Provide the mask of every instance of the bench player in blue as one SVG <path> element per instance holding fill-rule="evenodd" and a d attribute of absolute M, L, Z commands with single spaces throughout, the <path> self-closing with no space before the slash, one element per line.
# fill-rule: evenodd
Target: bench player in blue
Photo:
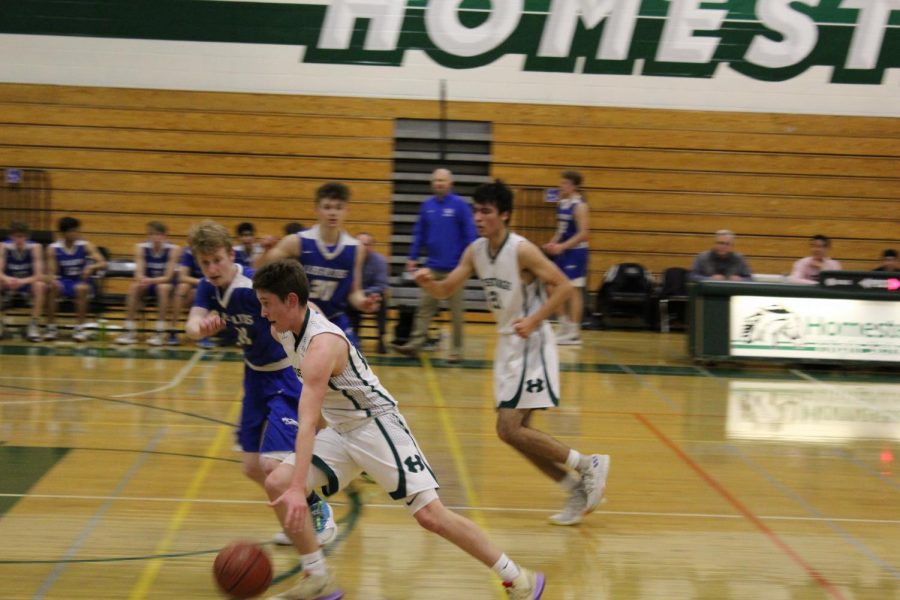
<path fill-rule="evenodd" d="M 3 297 L 15 295 L 31 298 L 31 319 L 25 336 L 31 341 L 38 341 L 42 339 L 38 322 L 43 308 L 45 293 L 43 251 L 41 245 L 29 239 L 30 231 L 28 225 L 22 222 L 15 221 L 10 224 L 9 240 L 0 243 L 0 297 L 0 324 L 0 337 L 3 329 L 2 312 Z"/>
<path fill-rule="evenodd" d="M 177 326 L 177 313 L 172 315 L 172 330 L 167 338 L 165 333 L 167 321 L 169 317 L 175 267 L 179 258 L 180 246 L 167 241 L 167 228 L 162 222 L 152 221 L 147 224 L 147 241 L 141 242 L 135 245 L 135 275 L 127 296 L 127 319 L 125 323 L 125 332 L 116 338 L 116 342 L 122 344 L 133 344 L 137 342 L 136 323 L 137 311 L 143 295 L 156 298 L 158 315 L 156 326 L 156 334 L 147 340 L 148 344 L 158 346 L 168 343 L 173 346 L 178 344 L 177 336 L 174 330 Z"/>
<path fill-rule="evenodd" d="M 91 278 L 93 274 L 107 265 L 104 258 L 92 243 L 81 239 L 80 221 L 72 217 L 64 217 L 59 220 L 58 229 L 62 237 L 47 248 L 47 271 L 49 276 L 55 277 L 48 282 L 49 293 L 47 309 L 47 330 L 44 340 L 55 340 L 58 335 L 55 319 L 59 295 L 75 301 L 77 323 L 74 328 L 72 339 L 78 343 L 88 340 L 88 335 L 83 327 L 87 314 L 89 299 L 97 292 Z"/>
<path fill-rule="evenodd" d="M 236 231 L 239 243 L 235 245 L 235 259 L 237 263 L 247 267 L 252 267 L 257 258 L 264 252 L 263 246 L 257 242 L 256 237 L 255 228 L 253 224 L 249 222 L 241 222 L 236 227 Z"/>
<path fill-rule="evenodd" d="M 583 290 L 587 281 L 589 226 L 589 206 L 580 193 L 582 175 L 576 171 L 563 171 L 560 178 L 559 197 L 557 208 L 557 232 L 551 240 L 543 246 L 544 251 L 551 256 L 576 289 L 566 303 L 566 309 L 560 317 L 560 330 L 556 341 L 560 345 L 577 345 L 581 343 L 580 328 L 583 315 Z"/>
<path fill-rule="evenodd" d="M 243 452 L 243 473 L 262 487 L 268 474 L 293 451 L 298 427 L 297 399 L 302 387 L 280 343 L 272 338 L 269 322 L 261 316 L 260 304 L 252 287 L 252 270 L 235 263 L 230 237 L 224 227 L 211 221 L 206 221 L 190 229 L 188 242 L 204 276 L 199 283 L 185 329 L 188 336 L 194 339 L 209 337 L 227 328 L 233 330 L 244 353 L 244 393 L 240 426 L 237 432 L 237 440 Z M 334 539 L 336 530 L 330 506 L 312 493 L 309 501 L 313 509 L 319 541 L 324 544 Z M 293 543 L 286 534 L 280 533 L 275 538 L 276 543 L 289 546 Z"/>
<path fill-rule="evenodd" d="M 279 259 L 296 258 L 303 266 L 310 284 L 310 297 L 330 321 L 337 325 L 358 348 L 359 343 L 346 312 L 349 304 L 361 312 L 375 312 L 382 298 L 377 294 L 366 295 L 362 287 L 362 271 L 365 258 L 365 249 L 357 240 L 343 229 L 350 193 L 348 187 L 342 183 L 332 182 L 319 186 L 315 198 L 317 225 L 298 233 L 285 236 L 273 247 L 272 239 L 268 241 L 269 248 L 258 264 L 265 264 Z"/>

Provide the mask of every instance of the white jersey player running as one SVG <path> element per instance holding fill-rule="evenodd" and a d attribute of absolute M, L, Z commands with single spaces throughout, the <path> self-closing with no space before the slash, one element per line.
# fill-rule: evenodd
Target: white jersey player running
<path fill-rule="evenodd" d="M 497 320 L 498 337 L 494 361 L 494 385 L 495 401 L 498 408 L 536 409 L 557 406 L 559 402 L 559 376 L 558 355 L 553 332 L 547 320 L 538 319 L 534 332 L 525 338 L 517 334 L 516 325 L 527 317 L 533 317 L 548 303 L 545 289 L 540 280 L 532 276 L 529 281 L 524 278 L 519 265 L 520 245 L 531 243 L 518 234 L 509 231 L 497 251 L 492 251 L 488 238 L 481 237 L 470 245 L 473 268 L 483 284 L 487 301 Z"/>
<path fill-rule="evenodd" d="M 427 268 L 416 271 L 416 282 L 436 298 L 445 298 L 462 285 L 475 272 L 482 281 L 488 305 L 497 319 L 498 339 L 494 363 L 494 384 L 498 435 L 546 475 L 556 481 L 570 494 L 563 511 L 551 517 L 551 522 L 560 525 L 574 525 L 598 506 L 604 494 L 610 463 L 609 455 L 583 455 L 547 434 L 530 426 L 530 419 L 535 409 L 550 408 L 559 404 L 559 366 L 555 339 L 546 319 L 558 309 L 573 292 L 573 287 L 562 271 L 545 257 L 535 245 L 507 229 L 513 206 L 511 190 L 501 182 L 479 186 L 474 193 L 475 224 L 481 237 L 466 249 L 457 267 L 444 280 L 436 281 Z M 547 287 L 553 288 L 548 297 L 545 291 Z"/>
<path fill-rule="evenodd" d="M 350 343 L 344 331 L 308 305 L 310 287 L 302 266 L 297 261 L 282 259 L 262 267 L 254 276 L 253 285 L 262 308 L 262 315 L 272 323 L 272 333 L 282 344 L 303 385 L 299 405 L 299 426 L 295 451 L 265 479 L 271 503 L 284 522 L 299 551 L 304 574 L 295 586 L 274 598 L 294 600 L 337 600 L 344 596 L 325 564 L 325 558 L 312 534 L 306 495 L 317 488 L 329 497 L 365 471 L 396 501 L 402 502 L 422 527 L 440 535 L 492 569 L 501 579 L 511 600 L 539 600 L 544 588 L 544 575 L 521 568 L 493 545 L 477 524 L 447 509 L 438 496 L 436 479 L 423 453 L 397 407 L 397 402 L 381 383 L 357 348 Z M 327 427 L 316 432 L 319 413 L 326 419 Z"/>

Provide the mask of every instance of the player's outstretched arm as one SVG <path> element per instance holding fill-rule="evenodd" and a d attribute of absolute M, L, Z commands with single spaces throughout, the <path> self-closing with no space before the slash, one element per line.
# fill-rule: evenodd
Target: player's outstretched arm
<path fill-rule="evenodd" d="M 279 242 L 259 256 L 257 261 L 254 261 L 254 267 L 258 268 L 275 261 L 288 258 L 298 258 L 300 254 L 300 243 L 297 234 L 290 234 L 282 238 Z"/>
<path fill-rule="evenodd" d="M 193 306 L 190 311 L 185 327 L 185 332 L 191 339 L 198 340 L 214 335 L 226 327 L 226 323 L 218 313 L 209 311 L 208 309 L 198 306 Z"/>
<path fill-rule="evenodd" d="M 378 310 L 381 300 L 381 294 L 366 294 L 362 285 L 362 279 L 363 267 L 366 257 L 366 248 L 360 244 L 356 253 L 352 277 L 351 289 L 348 300 L 359 312 L 372 313 Z"/>
<path fill-rule="evenodd" d="M 430 269 L 424 268 L 417 270 L 414 276 L 416 283 L 430 295 L 438 299 L 446 299 L 466 283 L 474 271 L 474 266 L 472 246 L 470 245 L 465 250 L 456 268 L 448 274 L 446 278 L 440 281 L 435 281 Z"/>

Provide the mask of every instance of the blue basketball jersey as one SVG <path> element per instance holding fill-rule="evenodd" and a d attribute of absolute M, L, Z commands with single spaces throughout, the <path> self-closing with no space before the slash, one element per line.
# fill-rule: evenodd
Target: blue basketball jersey
<path fill-rule="evenodd" d="M 246 253 L 241 247 L 234 247 L 234 262 L 244 267 L 248 267 L 248 268 L 252 266 L 250 257 Z"/>
<path fill-rule="evenodd" d="M 248 247 L 242 244 L 236 245 L 233 247 L 235 252 L 235 262 L 247 267 L 252 267 L 252 260 L 265 252 L 261 245 L 255 243 Z"/>
<path fill-rule="evenodd" d="M 27 241 L 24 248 L 20 251 L 12 241 L 5 241 L 0 246 L 0 252 L 4 252 L 4 275 L 17 278 L 24 278 L 31 277 L 34 273 L 34 259 L 35 253 L 40 252 L 40 245 L 34 242 Z"/>
<path fill-rule="evenodd" d="M 261 316 L 261 307 L 252 285 L 253 271 L 236 264 L 237 273 L 229 286 L 223 290 L 216 287 L 203 277 L 198 285 L 194 305 L 210 311 L 216 311 L 226 320 L 228 329 L 235 333 L 237 344 L 243 347 L 245 360 L 251 368 L 268 371 L 283 368 L 289 364 L 281 343 L 272 338 L 269 321 Z"/>
<path fill-rule="evenodd" d="M 300 245 L 300 253 L 299 260 L 304 267 L 310 286 L 310 297 L 321 309 L 329 320 L 334 320 L 346 311 L 352 286 L 353 273 L 359 242 L 347 233 L 342 230 L 337 244 L 332 247 L 327 247 L 320 237 L 320 229 L 318 225 L 297 234 Z"/>
<path fill-rule="evenodd" d="M 559 237 L 558 242 L 562 243 L 573 237 L 578 231 L 577 223 L 575 217 L 575 213 L 576 207 L 584 201 L 580 195 L 576 195 L 570 198 L 560 200 L 557 206 L 557 220 Z M 576 246 L 578 248 L 588 248 L 587 242 L 583 241 Z"/>
<path fill-rule="evenodd" d="M 152 278 L 160 277 L 164 275 L 172 253 L 175 251 L 175 245 L 170 243 L 165 243 L 158 253 L 154 253 L 153 244 L 149 242 L 143 242 L 139 244 L 143 256 L 145 267 L 144 272 L 144 276 Z"/>
<path fill-rule="evenodd" d="M 198 279 L 203 277 L 202 271 L 195 259 L 190 248 L 186 246 L 179 261 L 179 265 L 182 266 L 188 267 L 190 276 Z"/>
<path fill-rule="evenodd" d="M 51 244 L 51 251 L 54 252 L 57 264 L 57 275 L 63 278 L 70 279 L 79 279 L 87 265 L 88 259 L 87 242 L 78 239 L 73 247 L 70 251 L 61 240 Z"/>

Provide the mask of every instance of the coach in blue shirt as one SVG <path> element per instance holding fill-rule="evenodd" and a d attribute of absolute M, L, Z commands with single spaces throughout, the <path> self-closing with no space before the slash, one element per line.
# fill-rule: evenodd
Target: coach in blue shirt
<path fill-rule="evenodd" d="M 471 207 L 464 199 L 452 192 L 452 173 L 446 169 L 436 169 L 432 175 L 431 184 L 434 194 L 422 204 L 414 229 L 407 270 L 412 272 L 417 268 L 420 250 L 424 247 L 427 253 L 426 265 L 437 280 L 443 279 L 456 267 L 465 248 L 477 238 Z M 395 347 L 402 354 L 413 355 L 424 345 L 430 324 L 438 309 L 438 300 L 424 293 L 418 306 L 412 333 L 406 345 Z M 464 287 L 448 298 L 453 324 L 452 345 L 448 360 L 453 363 L 461 360 L 463 355 Z"/>

